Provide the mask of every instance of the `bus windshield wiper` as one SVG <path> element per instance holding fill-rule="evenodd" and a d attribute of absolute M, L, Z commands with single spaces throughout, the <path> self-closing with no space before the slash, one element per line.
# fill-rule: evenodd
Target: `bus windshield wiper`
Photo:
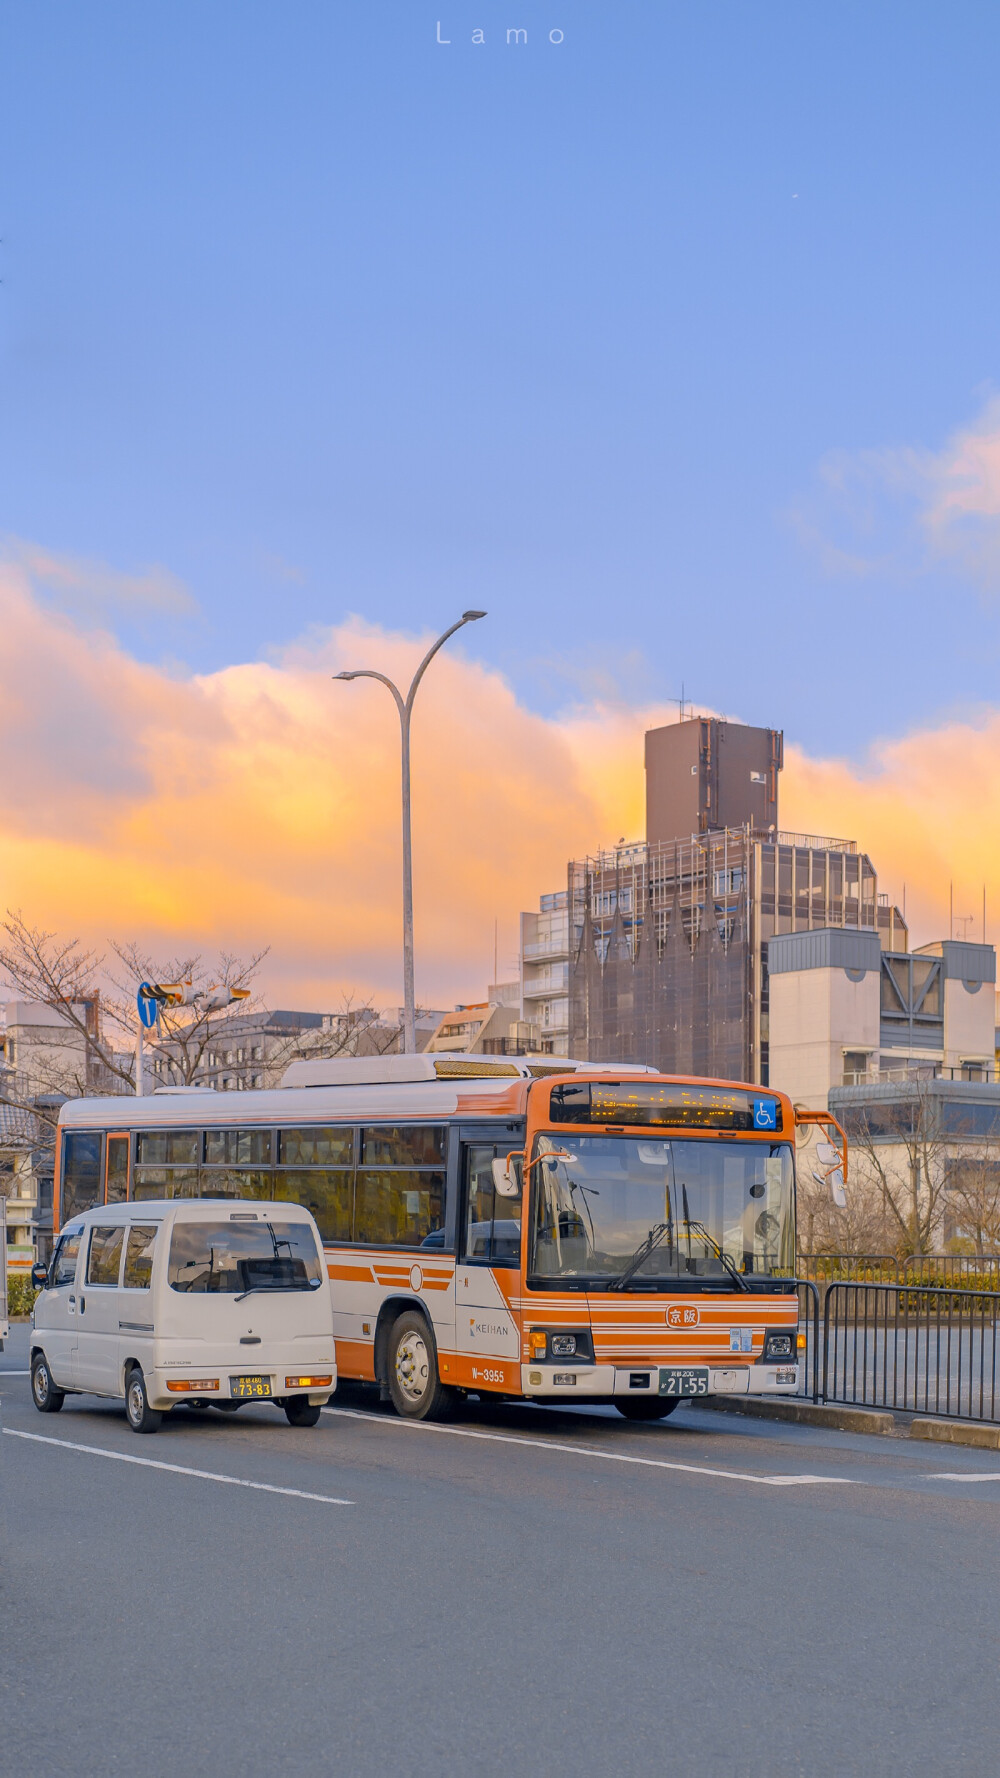
<path fill-rule="evenodd" d="M 669 1221 L 655 1226 L 635 1251 L 620 1274 L 607 1285 L 608 1290 L 622 1290 L 635 1274 L 645 1259 L 660 1243 L 664 1237 L 671 1234 L 672 1225 Z"/>
<path fill-rule="evenodd" d="M 750 1293 L 750 1287 L 729 1257 L 710 1234 L 704 1224 L 699 1221 L 685 1217 L 684 1226 L 699 1233 L 733 1281 L 745 1292 Z"/>

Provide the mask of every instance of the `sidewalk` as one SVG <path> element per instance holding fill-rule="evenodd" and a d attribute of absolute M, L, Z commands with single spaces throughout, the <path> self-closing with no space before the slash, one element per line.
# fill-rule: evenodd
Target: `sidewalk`
<path fill-rule="evenodd" d="M 801 1400 L 744 1397 L 740 1398 L 714 1396 L 691 1401 L 689 1405 L 707 1411 L 739 1414 L 753 1418 L 800 1423 L 860 1434 L 905 1437 L 1000 1450 L 1000 1424 L 950 1420 L 868 1408 L 857 1408 L 833 1404 L 816 1404 Z"/>

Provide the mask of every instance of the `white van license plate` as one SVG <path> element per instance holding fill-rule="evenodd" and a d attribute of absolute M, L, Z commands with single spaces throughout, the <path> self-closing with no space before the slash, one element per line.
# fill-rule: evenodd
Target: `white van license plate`
<path fill-rule="evenodd" d="M 231 1394 L 233 1398 L 270 1398 L 272 1394 L 270 1377 L 255 1375 L 230 1376 Z"/>
<path fill-rule="evenodd" d="M 709 1375 L 708 1368 L 671 1368 L 660 1368 L 659 1377 L 659 1394 L 664 1396 L 679 1397 L 688 1397 L 706 1395 L 709 1391 Z"/>

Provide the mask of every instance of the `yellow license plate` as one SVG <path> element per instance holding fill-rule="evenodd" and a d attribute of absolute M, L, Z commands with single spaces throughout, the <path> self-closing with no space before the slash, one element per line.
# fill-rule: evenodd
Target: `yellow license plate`
<path fill-rule="evenodd" d="M 244 1399 L 253 1398 L 259 1399 L 270 1398 L 272 1394 L 270 1377 L 256 1375 L 230 1376 L 231 1397 Z"/>

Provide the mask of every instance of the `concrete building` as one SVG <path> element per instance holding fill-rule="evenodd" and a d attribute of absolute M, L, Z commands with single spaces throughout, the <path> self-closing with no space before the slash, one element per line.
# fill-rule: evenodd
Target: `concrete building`
<path fill-rule="evenodd" d="M 107 1066 L 96 1046 L 101 1037 L 99 1000 L 73 1005 L 79 1025 L 70 1022 L 61 1007 L 33 1001 L 12 1000 L 0 1007 L 0 1089 L 6 1102 L 0 1106 L 0 1187 L 7 1199 L 8 1258 L 15 1267 L 29 1268 L 33 1258 L 50 1252 L 53 1213 L 54 1123 L 64 1099 L 86 1093 L 110 1094 L 131 1091 L 130 1084 Z M 122 1058 L 126 1073 L 131 1059 Z"/>
<path fill-rule="evenodd" d="M 535 1032 L 539 1053 L 567 1056 L 570 1052 L 569 984 L 570 946 L 568 890 L 541 895 L 538 912 L 523 912 L 520 918 L 520 990 L 523 1022 Z"/>
<path fill-rule="evenodd" d="M 650 1063 L 671 1072 L 781 1084 L 772 1066 L 768 947 L 774 936 L 831 929 L 870 934 L 877 946 L 905 953 L 908 933 L 900 912 L 878 890 L 875 866 L 853 841 L 783 832 L 776 826 L 783 741 L 781 732 L 696 717 L 646 734 L 647 838 L 573 861 L 568 866 L 567 889 L 542 897 L 538 912 L 521 915 L 522 1020 L 537 1027 L 539 1048 L 591 1061 L 622 1060 Z"/>
<path fill-rule="evenodd" d="M 520 1019 L 520 983 L 491 985 L 487 1000 L 481 1003 L 461 1004 L 443 1016 L 427 1047 L 429 1053 L 496 1055 L 523 1055 L 534 1051 L 534 1030 Z"/>
<path fill-rule="evenodd" d="M 776 830 L 778 817 L 778 775 L 783 765 L 783 737 L 782 732 L 700 717 L 648 731 L 645 736 L 646 840 L 652 843 L 748 825 L 762 833 Z"/>
<path fill-rule="evenodd" d="M 993 946 L 948 939 L 909 952 L 884 949 L 877 931 L 825 929 L 777 935 L 768 942 L 771 1080 L 799 1102 L 832 1109 L 834 1089 L 933 1079 L 988 1083 L 996 1079 L 995 993 L 996 957 Z"/>

